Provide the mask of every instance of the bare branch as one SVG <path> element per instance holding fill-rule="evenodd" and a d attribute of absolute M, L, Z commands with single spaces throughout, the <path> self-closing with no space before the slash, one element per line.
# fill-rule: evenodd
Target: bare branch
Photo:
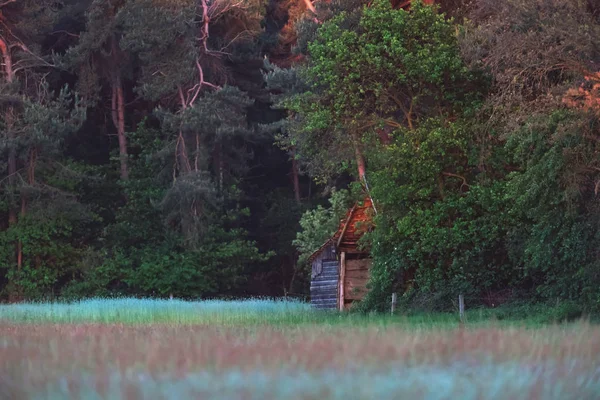
<path fill-rule="evenodd" d="M 20 71 L 37 67 L 43 67 L 41 66 L 47 67 L 56 68 L 56 65 L 55 65 L 47 63 L 43 64 L 38 64 L 22 65 L 13 69 L 13 73 L 15 73 L 15 74 Z M 20 64 L 18 63 L 14 64 L 16 65 Z"/>
<path fill-rule="evenodd" d="M 461 188 L 462 191 L 463 186 L 468 188 L 470 186 L 467 182 L 466 178 L 464 176 L 457 174 L 449 172 L 442 172 L 441 174 L 444 176 L 453 177 L 461 179 L 463 181 L 460 188 Z"/>
<path fill-rule="evenodd" d="M 39 66 L 45 66 L 54 68 L 57 66 L 50 63 L 41 57 L 32 52 L 28 47 L 21 42 L 16 42 L 10 46 L 10 48 L 17 47 L 34 58 L 35 59 L 42 63 L 24 67 L 15 68 L 13 72 L 24 69 Z M 26 61 L 28 60 L 24 59 L 19 61 L 20 62 Z M 15 66 L 19 63 L 17 62 Z"/>
<path fill-rule="evenodd" d="M 217 51 L 212 50 L 209 52 L 214 53 L 219 53 L 227 55 L 231 54 L 224 51 L 224 50 L 231 46 L 233 44 L 241 37 L 245 36 L 245 34 L 249 34 L 247 35 L 251 37 L 251 34 L 249 30 L 243 30 L 234 37 L 228 44 L 221 48 L 221 50 Z"/>
<path fill-rule="evenodd" d="M 20 178 L 22 183 L 24 183 L 25 182 L 20 172 L 25 170 L 25 168 L 21 168 L 13 173 L 6 176 L 2 179 L 0 179 L 0 185 L 1 185 L 5 182 L 3 181 L 12 180 L 10 179 L 16 177 Z"/>
<path fill-rule="evenodd" d="M 0 8 L 1 8 L 9 4 L 14 3 L 18 0 L 8 0 L 4 1 L 4 2 L 0 4 Z"/>
<path fill-rule="evenodd" d="M 204 80 L 204 76 L 203 69 L 198 59 L 196 60 L 196 64 L 199 74 L 199 80 L 200 80 L 198 88 L 190 103 L 191 106 L 195 101 L 200 92 L 201 89 L 203 85 L 206 85 L 215 89 L 219 89 L 219 87 L 211 83 Z"/>
<path fill-rule="evenodd" d="M 65 30 L 58 30 L 50 33 L 53 34 L 51 35 L 62 33 L 67 35 L 70 36 L 78 38 L 80 37 L 80 35 L 69 32 Z"/>
<path fill-rule="evenodd" d="M 201 88 L 201 83 L 198 83 L 194 85 L 194 86 L 187 90 L 186 103 L 192 105 L 194 101 L 197 94 Z M 192 95 L 192 100 L 190 100 L 190 97 L 192 92 L 194 92 L 194 95 Z"/>

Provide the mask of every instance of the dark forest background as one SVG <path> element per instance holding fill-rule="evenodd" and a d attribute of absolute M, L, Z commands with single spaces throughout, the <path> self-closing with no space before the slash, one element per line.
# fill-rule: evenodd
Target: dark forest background
<path fill-rule="evenodd" d="M 349 206 L 369 195 L 376 205 L 374 228 L 362 241 L 374 257 L 370 294 L 360 306 L 364 309 L 383 309 L 391 292 L 400 291 L 405 305 L 430 309 L 443 308 L 458 291 L 490 307 L 510 301 L 543 302 L 570 301 L 589 311 L 600 310 L 600 7 L 594 0 L 452 0 L 432 5 L 419 2 L 271 0 L 0 0 L 0 154 L 0 299 L 9 301 L 119 295 L 165 297 L 307 296 L 310 277 L 307 256 L 332 234 Z"/>

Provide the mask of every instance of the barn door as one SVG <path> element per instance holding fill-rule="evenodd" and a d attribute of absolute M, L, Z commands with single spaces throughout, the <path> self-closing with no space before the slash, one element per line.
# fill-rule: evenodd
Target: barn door
<path fill-rule="evenodd" d="M 341 312 L 351 306 L 353 302 L 359 301 L 363 299 L 368 291 L 366 287 L 369 277 L 372 260 L 368 258 L 354 258 L 348 259 L 347 254 L 342 251 L 340 259 L 340 271 L 338 297 L 338 308 Z"/>

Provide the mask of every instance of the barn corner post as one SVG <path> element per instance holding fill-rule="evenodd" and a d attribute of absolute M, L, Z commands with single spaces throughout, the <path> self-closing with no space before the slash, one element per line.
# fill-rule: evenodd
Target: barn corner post
<path fill-rule="evenodd" d="M 345 304 L 345 287 L 344 280 L 345 282 L 346 259 L 346 252 L 341 252 L 340 259 L 340 277 L 338 287 L 339 285 L 339 310 L 344 312 Z"/>
<path fill-rule="evenodd" d="M 459 314 L 460 324 L 461 326 L 464 325 L 465 315 L 465 309 L 464 298 L 463 294 L 459 294 Z"/>

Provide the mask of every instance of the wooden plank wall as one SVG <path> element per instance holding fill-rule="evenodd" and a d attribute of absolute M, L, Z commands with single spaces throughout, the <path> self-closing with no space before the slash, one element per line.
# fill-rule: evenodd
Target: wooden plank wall
<path fill-rule="evenodd" d="M 314 256 L 311 265 L 312 269 L 311 274 L 311 279 L 316 277 L 322 273 L 323 261 L 326 260 L 337 260 L 336 256 L 335 247 L 333 243 L 329 243 L 329 245 L 323 247 L 319 253 Z"/>
<path fill-rule="evenodd" d="M 372 263 L 371 259 L 366 258 L 364 259 L 350 259 L 345 261 L 344 285 L 344 290 L 345 308 L 348 308 L 353 302 L 362 300 L 368 292 L 366 286 L 369 278 L 370 270 Z"/>
<path fill-rule="evenodd" d="M 340 268 L 339 283 L 338 292 L 339 290 L 338 307 L 341 312 L 345 309 L 345 269 L 346 271 L 345 265 L 346 253 L 342 252 L 340 255 Z"/>
<path fill-rule="evenodd" d="M 338 305 L 339 262 L 335 257 L 335 249 L 333 244 L 325 248 L 322 252 L 315 257 L 312 262 L 311 291 L 311 304 L 314 308 L 325 309 L 336 309 Z"/>

